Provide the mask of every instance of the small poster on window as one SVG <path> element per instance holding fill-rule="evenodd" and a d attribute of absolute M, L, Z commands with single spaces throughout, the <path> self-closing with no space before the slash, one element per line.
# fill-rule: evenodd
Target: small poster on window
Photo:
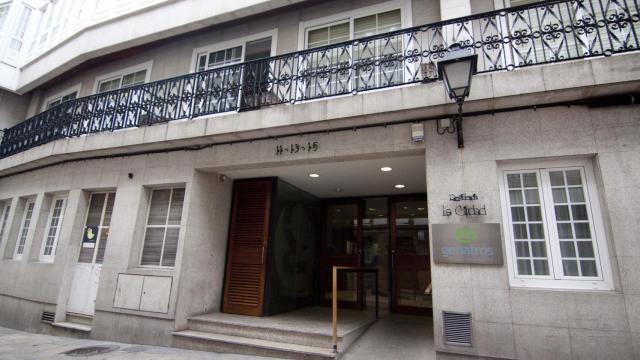
<path fill-rule="evenodd" d="M 95 248 L 95 246 L 98 234 L 98 227 L 96 226 L 89 226 L 85 228 L 83 237 L 82 246 L 84 248 Z"/>

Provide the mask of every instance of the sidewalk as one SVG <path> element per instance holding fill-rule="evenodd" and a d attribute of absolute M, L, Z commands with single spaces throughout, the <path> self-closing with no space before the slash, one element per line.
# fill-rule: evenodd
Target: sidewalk
<path fill-rule="evenodd" d="M 0 360 L 45 360 L 59 359 L 72 360 L 76 359 L 99 360 L 172 360 L 178 359 L 199 360 L 227 360 L 272 359 L 250 356 L 205 352 L 150 346 L 71 338 L 29 333 L 2 327 L 0 327 Z M 62 353 L 67 351 L 90 346 L 106 346 L 116 350 L 105 353 L 89 356 L 69 356 Z"/>

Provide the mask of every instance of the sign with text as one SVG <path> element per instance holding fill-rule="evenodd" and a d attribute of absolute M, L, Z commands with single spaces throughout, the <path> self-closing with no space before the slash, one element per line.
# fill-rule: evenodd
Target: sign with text
<path fill-rule="evenodd" d="M 481 224 L 432 224 L 433 253 L 434 263 L 467 264 L 503 265 L 502 242 L 500 231 L 500 225 L 496 223 L 485 223 Z"/>
<path fill-rule="evenodd" d="M 82 243 L 82 247 L 85 248 L 95 248 L 98 232 L 98 227 L 96 226 L 89 226 L 85 228 Z"/>

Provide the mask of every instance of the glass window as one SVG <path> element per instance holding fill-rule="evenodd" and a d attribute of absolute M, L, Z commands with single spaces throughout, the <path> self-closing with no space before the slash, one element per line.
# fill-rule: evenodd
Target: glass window
<path fill-rule="evenodd" d="M 47 110 L 52 108 L 64 102 L 75 99 L 77 96 L 77 91 L 73 91 L 73 92 L 67 94 L 53 99 L 48 101 L 46 105 Z"/>
<path fill-rule="evenodd" d="M 29 20 L 31 16 L 32 9 L 28 7 L 24 6 L 21 13 L 18 23 L 13 36 L 10 43 L 10 48 L 17 51 L 21 50 L 25 33 Z"/>
<path fill-rule="evenodd" d="M 0 220 L 0 244 L 2 243 L 3 235 L 4 235 L 8 220 L 10 210 L 11 206 L 10 203 L 3 206 L 3 211 Z"/>
<path fill-rule="evenodd" d="M 585 169 L 581 167 L 573 168 L 543 169 L 533 169 L 529 171 L 506 172 L 505 177 L 505 198 L 508 204 L 510 234 L 514 272 L 517 277 L 557 280 L 603 280 L 601 262 L 603 254 L 599 253 L 592 215 L 592 206 L 588 196 Z"/>
<path fill-rule="evenodd" d="M 0 32 L 1 34 L 5 23 L 10 9 L 11 3 L 12 2 L 7 2 L 9 3 L 0 4 Z"/>
<path fill-rule="evenodd" d="M 215 68 L 233 64 L 241 62 L 242 56 L 242 52 L 243 46 L 239 46 L 230 48 L 213 52 L 204 53 L 199 55 L 198 67 L 197 71 L 201 71 Z"/>
<path fill-rule="evenodd" d="M 113 78 L 101 81 L 98 86 L 98 93 L 100 93 L 119 89 L 142 84 L 145 83 L 146 79 L 147 69 L 135 72 L 129 73 Z"/>
<path fill-rule="evenodd" d="M 102 264 L 103 262 L 109 234 L 110 224 L 115 198 L 115 192 L 109 192 L 105 193 L 91 193 L 85 224 L 80 252 L 78 260 L 79 263 L 91 263 Z"/>
<path fill-rule="evenodd" d="M 350 26 L 349 22 L 343 22 L 345 23 L 336 24 L 312 30 L 309 31 L 308 36 L 307 47 L 311 48 L 333 44 L 350 40 Z"/>
<path fill-rule="evenodd" d="M 16 245 L 14 257 L 15 260 L 20 260 L 22 257 L 26 243 L 27 237 L 31 222 L 35 204 L 35 200 L 29 200 L 25 205 L 21 226 L 19 231 L 18 238 Z"/>
<path fill-rule="evenodd" d="M 185 190 L 184 188 L 171 188 L 169 189 L 156 189 L 152 190 L 149 208 L 142 254 L 140 264 L 146 266 L 172 267 L 175 265 Z"/>
<path fill-rule="evenodd" d="M 66 198 L 55 198 L 52 204 L 43 242 L 42 253 L 41 251 L 40 261 L 53 261 L 56 249 L 65 209 L 66 205 Z"/>

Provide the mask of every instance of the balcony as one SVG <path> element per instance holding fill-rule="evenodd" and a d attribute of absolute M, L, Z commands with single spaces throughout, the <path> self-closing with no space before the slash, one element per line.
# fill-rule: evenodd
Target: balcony
<path fill-rule="evenodd" d="M 300 102 L 321 98 L 359 93 L 364 91 L 437 80 L 436 63 L 453 43 L 472 49 L 478 56 L 478 73 L 508 71 L 523 67 L 602 56 L 638 50 L 640 34 L 640 20 L 638 4 L 633 0 L 567 0 L 543 2 L 415 27 L 332 45 L 204 71 L 80 98 L 63 103 L 8 129 L 0 136 L 0 159 L 58 139 L 82 136 L 88 134 L 151 125 L 179 119 L 191 119 L 218 113 L 252 110 L 271 105 Z"/>

